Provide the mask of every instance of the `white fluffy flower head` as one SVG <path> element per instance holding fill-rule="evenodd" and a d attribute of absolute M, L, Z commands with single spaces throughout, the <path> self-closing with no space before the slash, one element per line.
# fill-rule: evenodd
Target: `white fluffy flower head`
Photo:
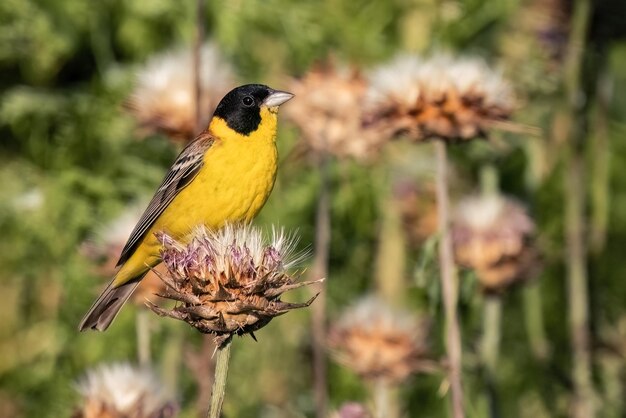
<path fill-rule="evenodd" d="M 77 390 L 84 397 L 86 411 L 100 410 L 121 416 L 126 416 L 136 418 L 161 417 L 172 416 L 176 408 L 176 402 L 174 397 L 171 393 L 150 370 L 137 368 L 125 363 L 102 365 L 88 372 L 77 384 Z M 90 412 L 84 412 L 82 416 L 89 416 Z"/>
<path fill-rule="evenodd" d="M 486 135 L 487 130 L 496 123 L 509 118 L 514 108 L 514 100 L 511 86 L 503 78 L 500 72 L 492 70 L 482 59 L 470 57 L 453 57 L 447 54 L 438 54 L 427 59 L 417 56 L 403 55 L 371 72 L 369 76 L 369 89 L 366 96 L 365 106 L 368 114 L 367 123 L 386 129 L 392 136 L 403 135 L 418 141 L 434 138 L 449 140 L 468 140 Z"/>
<path fill-rule="evenodd" d="M 181 48 L 162 53 L 151 58 L 137 73 L 136 86 L 127 103 L 130 110 L 142 126 L 150 131 L 163 132 L 177 139 L 191 139 L 196 132 L 196 94 L 193 73 L 194 64 L 192 50 L 188 48 Z M 200 106 L 202 113 L 203 123 L 207 122 L 217 104 L 233 85 L 234 77 L 232 68 L 214 44 L 205 42 L 200 51 Z"/>

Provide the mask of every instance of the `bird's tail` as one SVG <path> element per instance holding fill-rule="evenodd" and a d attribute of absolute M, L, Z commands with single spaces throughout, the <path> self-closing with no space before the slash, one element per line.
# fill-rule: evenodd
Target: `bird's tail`
<path fill-rule="evenodd" d="M 79 330 L 91 329 L 101 331 L 106 330 L 115 318 L 124 304 L 131 295 L 147 272 L 140 275 L 140 276 L 118 286 L 113 286 L 115 279 L 111 281 L 107 287 L 93 304 L 81 321 L 79 325 Z"/>

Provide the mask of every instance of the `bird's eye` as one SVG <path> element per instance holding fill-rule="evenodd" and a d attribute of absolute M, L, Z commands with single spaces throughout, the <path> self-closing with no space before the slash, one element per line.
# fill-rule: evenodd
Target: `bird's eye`
<path fill-rule="evenodd" d="M 242 101 L 244 106 L 249 107 L 253 106 L 255 102 L 253 98 L 250 96 L 245 96 Z"/>

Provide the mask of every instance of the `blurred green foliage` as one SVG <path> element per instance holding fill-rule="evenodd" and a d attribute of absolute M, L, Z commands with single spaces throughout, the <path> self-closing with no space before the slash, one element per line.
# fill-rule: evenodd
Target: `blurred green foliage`
<path fill-rule="evenodd" d="M 3 0 L 0 4 L 0 293 L 0 415 L 20 417 L 68 417 L 78 400 L 72 384 L 94 363 L 136 359 L 135 307 L 128 306 L 106 334 L 77 333 L 76 325 L 104 280 L 80 250 L 84 242 L 96 239 L 103 227 L 130 205 L 150 196 L 178 150 L 161 135 L 138 140 L 133 120 L 122 111 L 122 103 L 132 88 L 134 69 L 152 55 L 172 46 L 191 44 L 195 31 L 195 2 L 169 1 Z M 207 1 L 206 31 L 236 66 L 242 82 L 264 81 L 279 87 L 328 55 L 367 67 L 403 51 L 420 52 L 441 49 L 478 53 L 501 65 L 515 83 L 524 102 L 517 119 L 544 129 L 539 139 L 517 134 L 494 138 L 494 145 L 475 143 L 452 150 L 462 191 L 475 190 L 481 164 L 495 163 L 500 172 L 502 190 L 527 202 L 538 222 L 546 269 L 538 285 L 552 355 L 542 361 L 533 356 L 524 324 L 524 304 L 520 288 L 505 296 L 501 358 L 497 384 L 501 417 L 566 417 L 571 386 L 563 259 L 563 209 L 561 169 L 556 146 L 550 140 L 555 104 L 560 102 L 560 72 L 544 70 L 545 60 L 517 18 L 531 3 L 518 0 L 397 0 L 389 1 L 343 0 L 303 1 L 279 0 L 234 0 L 226 2 Z M 626 336 L 616 336 L 615 324 L 624 317 L 626 222 L 626 175 L 620 170 L 626 163 L 626 99 L 618 93 L 626 89 L 626 46 L 618 30 L 604 30 L 601 40 L 591 39 L 587 61 L 591 74 L 586 98 L 589 122 L 586 147 L 592 155 L 598 111 L 593 74 L 609 75 L 614 93 L 605 112 L 611 159 L 609 185 L 609 225 L 604 248 L 589 258 L 595 376 L 603 417 L 623 416 L 626 409 L 608 393 L 625 393 Z M 235 341 L 225 409 L 227 417 L 313 417 L 309 313 L 304 310 L 281 317 L 258 333 L 258 344 L 247 338 Z M 373 289 L 373 274 L 385 180 L 395 160 L 386 154 L 375 169 L 347 162 L 332 165 L 332 238 L 328 298 L 331 319 L 350 302 Z M 257 222 L 263 225 L 277 223 L 299 231 L 302 247 L 312 248 L 318 179 L 317 172 L 302 160 L 283 159 L 275 191 Z M 468 417 L 488 417 L 487 385 L 478 361 L 476 342 L 481 330 L 480 300 L 470 276 L 464 281 L 460 309 L 463 327 Z M 434 314 L 433 347 L 442 356 L 442 322 L 432 245 L 410 250 L 406 277 L 417 276 L 408 292 L 410 305 Z M 179 377 L 176 389 L 184 406 L 183 417 L 194 416 L 195 383 L 176 351 L 181 339 L 197 347 L 201 337 L 175 323 L 157 320 L 152 345 L 156 366 L 171 371 L 173 361 L 164 354 L 171 348 Z M 414 377 L 401 391 L 410 417 L 446 417 L 448 407 L 439 390 L 443 375 Z M 368 402 L 367 388 L 350 372 L 331 364 L 329 382 L 332 407 L 349 400 Z M 625 23 L 626 15 L 617 2 L 612 2 L 611 19 L 594 14 L 594 28 Z M 297 130 L 282 123 L 279 142 L 281 155 L 287 157 L 297 139 Z M 617 339 L 623 346 L 607 348 L 606 340 Z M 537 165 L 548 167 L 538 175 L 533 170 Z M 608 377 L 615 366 L 620 372 L 616 378 Z M 589 171 L 592 176 L 595 162 L 589 157 Z"/>

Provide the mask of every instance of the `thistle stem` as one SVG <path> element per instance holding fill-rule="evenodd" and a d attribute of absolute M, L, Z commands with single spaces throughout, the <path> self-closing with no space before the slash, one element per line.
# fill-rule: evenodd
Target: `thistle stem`
<path fill-rule="evenodd" d="M 142 308 L 137 312 L 136 321 L 137 343 L 138 357 L 138 361 L 140 365 L 145 367 L 150 365 L 151 361 L 151 353 L 150 349 L 151 339 L 151 329 L 150 316 L 148 310 Z"/>
<path fill-rule="evenodd" d="M 212 389 L 210 405 L 207 418 L 220 418 L 223 403 L 225 395 L 226 384 L 229 364 L 232 338 L 230 338 L 217 348 L 215 372 L 215 376 Z"/>
<path fill-rule="evenodd" d="M 483 332 L 480 344 L 480 355 L 482 364 L 484 371 L 484 377 L 490 417 L 500 417 L 498 404 L 497 391 L 497 363 L 499 355 L 501 332 L 502 301 L 500 295 L 485 295 L 483 299 Z M 481 190 L 484 197 L 493 197 L 499 195 L 499 174 L 494 164 L 490 163 L 484 163 L 480 170 L 480 178 Z"/>
<path fill-rule="evenodd" d="M 590 142 L 591 150 L 591 161 L 595 162 L 590 166 L 592 210 L 591 223 L 591 249 L 598 255 L 604 250 L 609 220 L 609 213 L 611 192 L 610 187 L 611 147 L 609 129 L 609 109 L 613 87 L 611 78 L 606 69 L 600 76 L 598 81 L 595 117 L 593 124 L 594 140 Z"/>
<path fill-rule="evenodd" d="M 166 384 L 175 392 L 179 387 L 179 381 L 181 366 L 181 360 L 183 357 L 183 338 L 182 329 L 179 327 L 171 327 L 168 331 L 168 336 L 161 355 L 161 373 Z"/>
<path fill-rule="evenodd" d="M 497 382 L 497 364 L 499 356 L 499 351 L 501 335 L 502 303 L 501 297 L 497 295 L 488 295 L 484 297 L 483 308 L 483 333 L 480 348 L 481 359 L 484 370 L 484 378 L 489 410 L 489 417 L 501 417 L 498 399 Z"/>
<path fill-rule="evenodd" d="M 196 9 L 196 29 L 193 50 L 193 76 L 195 100 L 195 114 L 196 130 L 198 132 L 204 128 L 202 125 L 202 113 L 203 103 L 201 103 L 202 99 L 201 72 L 202 59 L 201 55 L 202 51 L 202 45 L 205 31 L 204 24 L 204 8 L 205 10 L 204 0 L 197 0 Z"/>
<path fill-rule="evenodd" d="M 456 269 L 453 257 L 452 244 L 449 229 L 450 216 L 447 171 L 447 152 L 445 140 L 435 140 L 437 170 L 436 181 L 436 193 L 438 216 L 438 226 L 440 239 L 439 252 L 440 275 L 444 308 L 446 320 L 446 349 L 449 363 L 448 376 L 451 388 L 453 418 L 464 418 L 462 378 L 462 356 L 460 328 L 457 313 L 457 294 Z"/>
<path fill-rule="evenodd" d="M 564 90 L 566 102 L 567 142 L 565 149 L 564 187 L 565 199 L 565 226 L 567 281 L 571 345 L 573 353 L 574 408 L 572 408 L 572 416 L 578 418 L 591 418 L 595 416 L 589 329 L 589 298 L 587 266 L 587 256 L 585 222 L 585 205 L 586 207 L 584 160 L 581 150 L 585 138 L 584 115 L 580 98 L 584 84 L 582 73 L 585 47 L 592 6 L 591 0 L 575 0 L 573 7 L 570 35 L 564 63 Z"/>
<path fill-rule="evenodd" d="M 206 409 L 206 404 L 210 402 L 212 387 L 214 381 L 215 367 L 215 358 L 213 355 L 216 351 L 217 347 L 212 336 L 204 333 L 200 347 L 196 352 L 189 345 L 185 351 L 185 363 L 196 381 L 197 387 L 196 409 L 199 417 L 204 416 Z"/>
<path fill-rule="evenodd" d="M 486 296 L 484 300 L 483 313 L 483 334 L 481 344 L 481 354 L 483 363 L 487 371 L 492 379 L 495 375 L 496 368 L 499 355 L 499 350 L 501 334 L 501 325 L 502 307 L 501 296 Z"/>
<path fill-rule="evenodd" d="M 394 384 L 391 384 L 383 379 L 380 378 L 374 381 L 371 389 L 374 403 L 374 418 L 399 418 L 401 415 L 401 405 L 400 394 L 398 386 Z"/>
<path fill-rule="evenodd" d="M 327 368 L 325 351 L 326 329 L 326 279 L 319 284 L 317 301 L 312 308 L 312 341 L 313 363 L 314 390 L 316 405 L 316 417 L 325 418 L 327 409 Z M 331 223 L 330 214 L 329 167 L 328 157 L 323 155 L 318 167 L 321 181 L 317 205 L 315 232 L 315 246 L 312 272 L 314 278 L 328 278 L 328 263 L 330 248 Z"/>
<path fill-rule="evenodd" d="M 546 337 L 543 316 L 542 304 L 540 287 L 538 283 L 531 283 L 524 287 L 523 292 L 524 313 L 526 328 L 532 352 L 537 359 L 544 362 L 548 360 L 550 349 L 548 341 Z"/>
<path fill-rule="evenodd" d="M 569 314 L 572 350 L 573 350 L 573 375 L 576 407 L 573 416 L 583 418 L 592 418 L 594 414 L 593 399 L 594 393 L 592 379 L 589 328 L 589 308 L 588 279 L 586 267 L 586 254 L 584 228 L 584 191 L 580 189 L 585 180 L 582 171 L 582 157 L 578 155 L 570 155 L 567 159 L 567 166 L 565 171 L 566 209 L 566 235 L 568 288 Z"/>
<path fill-rule="evenodd" d="M 376 418 L 389 418 L 389 409 L 390 411 L 389 403 L 390 397 L 388 384 L 381 379 L 378 379 L 375 383 L 375 404 Z"/>
<path fill-rule="evenodd" d="M 390 194 L 380 193 L 384 200 L 380 205 L 382 216 L 380 228 L 378 249 L 377 250 L 375 264 L 375 276 L 377 291 L 385 301 L 393 305 L 402 304 L 404 296 L 406 292 L 407 285 L 405 281 L 406 247 L 403 229 L 397 201 Z M 392 187 L 387 187 L 388 191 Z"/>
<path fill-rule="evenodd" d="M 499 194 L 499 174 L 495 166 L 491 163 L 487 163 L 482 166 L 480 170 L 480 179 L 482 194 L 487 197 L 497 195 Z"/>

